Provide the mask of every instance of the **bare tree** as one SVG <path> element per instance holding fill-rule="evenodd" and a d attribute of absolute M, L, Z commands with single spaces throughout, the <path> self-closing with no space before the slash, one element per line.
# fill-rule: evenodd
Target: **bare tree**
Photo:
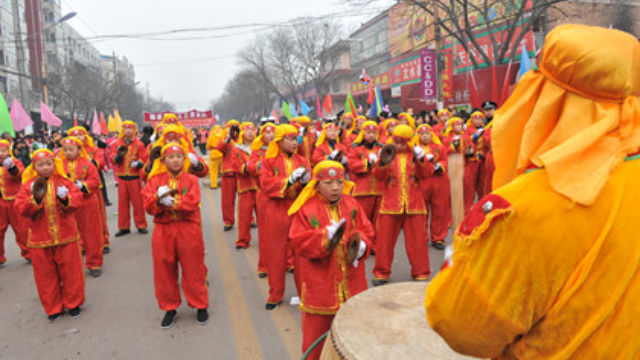
<path fill-rule="evenodd" d="M 275 100 L 275 94 L 269 92 L 267 87 L 261 82 L 259 74 L 250 69 L 245 69 L 234 76 L 226 85 L 223 93 L 219 98 L 215 100 L 213 106 L 217 114 L 225 118 L 236 118 L 242 120 L 255 120 L 255 118 L 265 115 L 273 105 Z"/>

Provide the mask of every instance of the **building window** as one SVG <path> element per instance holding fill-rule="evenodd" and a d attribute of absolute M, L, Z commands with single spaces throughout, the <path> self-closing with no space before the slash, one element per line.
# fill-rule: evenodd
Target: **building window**
<path fill-rule="evenodd" d="M 6 77 L 0 77 L 0 90 L 2 90 L 2 92 L 6 94 L 7 92 L 7 81 Z"/>
<path fill-rule="evenodd" d="M 55 43 L 56 41 L 56 37 L 54 32 L 52 32 L 47 35 L 47 42 L 51 43 Z"/>
<path fill-rule="evenodd" d="M 0 50 L 0 65 L 5 65 L 6 63 L 5 61 L 4 50 Z M 5 80 L 5 88 L 6 86 L 6 78 Z"/>

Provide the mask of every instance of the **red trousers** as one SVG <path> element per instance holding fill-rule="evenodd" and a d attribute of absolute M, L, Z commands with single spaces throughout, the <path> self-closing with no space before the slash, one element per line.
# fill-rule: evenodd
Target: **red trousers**
<path fill-rule="evenodd" d="M 179 283 L 181 283 L 183 292 L 189 306 L 198 309 L 203 309 L 209 306 L 208 288 L 206 283 L 207 277 L 207 270 L 204 260 L 204 243 L 200 224 L 190 222 L 178 221 L 169 223 L 155 223 L 152 238 L 152 247 L 155 293 L 160 309 L 168 311 L 177 309 L 181 303 L 181 299 Z M 182 273 L 182 278 L 179 282 L 179 276 L 178 262 Z"/>
<path fill-rule="evenodd" d="M 379 214 L 378 222 L 375 264 L 373 272 L 375 279 L 384 280 L 388 280 L 391 273 L 391 266 L 393 259 L 395 246 L 401 230 L 404 230 L 405 243 L 405 247 L 411 266 L 411 274 L 414 279 L 421 280 L 427 279 L 430 273 L 428 247 L 426 239 L 425 226 L 425 215 L 406 215 L 408 214 L 397 215 Z"/>
<path fill-rule="evenodd" d="M 4 263 L 6 260 L 4 245 L 5 234 L 9 224 L 12 227 L 16 241 L 21 250 L 21 254 L 23 258 L 30 259 L 29 250 L 26 245 L 27 241 L 27 236 L 28 226 L 27 226 L 24 218 L 18 214 L 13 201 L 0 200 L 0 263 Z"/>
<path fill-rule="evenodd" d="M 303 337 L 302 346 L 303 355 L 311 345 L 321 336 L 331 328 L 331 325 L 335 315 L 319 315 L 302 312 L 301 317 Z M 319 360 L 324 344 L 325 340 L 318 343 L 306 359 L 310 360 Z"/>
<path fill-rule="evenodd" d="M 248 247 L 251 241 L 251 227 L 254 211 L 258 212 L 256 205 L 256 191 L 249 191 L 238 194 L 238 238 L 236 242 L 236 246 Z"/>
<path fill-rule="evenodd" d="M 259 247 L 258 265 L 257 267 L 258 273 L 267 273 L 266 263 L 265 242 L 265 238 L 267 235 L 267 225 L 268 219 L 265 215 L 267 211 L 264 211 L 267 200 L 262 191 L 258 190 L 256 194 L 256 209 L 263 209 L 257 211 L 258 233 L 258 249 Z"/>
<path fill-rule="evenodd" d="M 355 197 L 355 198 L 361 206 L 363 208 L 364 212 L 371 223 L 375 229 L 376 228 L 379 206 L 380 206 L 381 196 L 373 195 L 368 196 L 359 196 Z M 375 251 L 375 239 L 374 237 L 372 245 L 373 250 Z"/>
<path fill-rule="evenodd" d="M 106 213 L 106 207 L 104 199 L 102 192 L 98 192 L 99 207 L 101 215 L 101 217 L 100 215 L 103 237 L 104 237 L 103 246 L 106 247 L 110 246 L 109 238 L 110 236 L 108 228 Z"/>
<path fill-rule="evenodd" d="M 130 225 L 130 202 L 133 208 L 134 221 L 137 228 L 147 228 L 147 223 L 142 201 L 141 193 L 142 187 L 140 179 L 129 180 L 119 179 L 118 186 L 118 229 L 129 229 Z"/>
<path fill-rule="evenodd" d="M 482 189 L 482 185 L 479 179 L 479 173 L 480 167 L 483 163 L 479 161 L 467 161 L 464 166 L 463 185 L 463 194 L 465 214 L 470 210 L 474 203 L 476 198 L 476 192 L 481 198 Z"/>
<path fill-rule="evenodd" d="M 223 221 L 225 225 L 229 226 L 233 226 L 235 223 L 235 209 L 236 187 L 237 187 L 235 175 L 223 174 L 221 180 L 221 202 Z"/>
<path fill-rule="evenodd" d="M 493 155 L 489 154 L 484 161 L 484 166 L 482 166 L 482 170 L 480 175 L 483 186 L 483 196 L 491 193 L 493 189 L 492 184 L 493 174 L 495 170 L 495 165 Z"/>
<path fill-rule="evenodd" d="M 82 305 L 84 301 L 84 273 L 82 267 L 82 257 L 78 242 L 73 242 L 66 244 L 43 248 L 31 248 L 30 252 L 35 281 L 39 296 L 41 302 L 47 315 L 51 315 L 62 312 L 64 308 L 71 309 Z"/>
<path fill-rule="evenodd" d="M 427 241 L 444 243 L 448 232 L 448 225 L 450 213 L 450 204 L 447 203 L 450 201 L 450 180 L 447 174 L 440 176 L 436 175 L 420 181 L 420 186 L 425 198 L 425 204 L 428 208 L 428 213 L 425 222 L 425 227 L 427 235 Z"/>
<path fill-rule="evenodd" d="M 275 220 L 269 223 L 266 230 L 267 234 L 265 244 L 266 265 L 268 274 L 269 290 L 269 294 L 268 303 L 279 303 L 283 298 L 284 294 L 288 255 L 290 248 L 290 241 L 288 236 L 291 220 L 287 213 L 292 201 L 268 199 L 265 208 L 265 217 Z"/>
<path fill-rule="evenodd" d="M 83 204 L 75 213 L 77 223 L 79 232 L 82 239 L 82 246 L 85 251 L 85 265 L 87 269 L 100 269 L 103 264 L 103 255 L 102 251 L 103 247 L 104 239 L 102 224 L 96 224 L 96 217 L 100 218 L 98 194 L 96 192 L 89 197 L 83 198 Z"/>

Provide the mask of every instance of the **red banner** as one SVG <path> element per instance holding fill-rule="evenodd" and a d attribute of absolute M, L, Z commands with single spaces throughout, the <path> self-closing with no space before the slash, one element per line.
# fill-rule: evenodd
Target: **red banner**
<path fill-rule="evenodd" d="M 443 51 L 444 64 L 444 68 L 441 73 L 442 85 L 442 99 L 451 99 L 454 97 L 453 82 L 453 57 L 451 51 Z"/>
<path fill-rule="evenodd" d="M 391 87 L 391 82 L 390 78 L 389 73 L 385 72 L 385 73 L 373 76 L 369 85 L 370 86 L 375 86 L 380 85 L 382 91 Z M 351 92 L 353 96 L 357 96 L 368 93 L 368 87 L 365 86 L 361 80 L 357 82 L 351 83 Z"/>
<path fill-rule="evenodd" d="M 397 63 L 391 67 L 390 73 L 391 75 L 391 82 L 393 86 L 402 85 L 410 83 L 416 83 L 420 81 L 421 71 L 420 67 L 421 63 L 420 56 L 418 55 L 413 57 L 403 60 L 403 62 Z"/>
<path fill-rule="evenodd" d="M 216 119 L 213 115 L 213 110 L 204 111 L 192 110 L 185 112 L 172 112 L 168 111 L 155 113 L 144 112 L 144 121 L 154 126 L 161 122 L 165 114 L 172 113 L 176 115 L 182 124 L 188 127 L 195 127 L 210 126 L 215 125 Z"/>

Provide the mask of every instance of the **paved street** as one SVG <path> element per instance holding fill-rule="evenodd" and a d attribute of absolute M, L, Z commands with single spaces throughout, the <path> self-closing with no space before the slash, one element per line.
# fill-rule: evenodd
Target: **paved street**
<path fill-rule="evenodd" d="M 226 233 L 222 231 L 219 190 L 210 190 L 207 179 L 202 181 L 202 217 L 210 284 L 211 318 L 207 326 L 196 325 L 195 311 L 184 304 L 178 309 L 178 322 L 170 330 L 162 330 L 159 326 L 163 313 L 158 307 L 154 295 L 150 241 L 151 235 L 132 234 L 121 238 L 112 238 L 112 253 L 105 256 L 104 272 L 101 278 L 86 277 L 86 298 L 81 319 L 75 319 L 65 316 L 53 324 L 49 324 L 38 299 L 31 268 L 20 256 L 10 229 L 5 239 L 8 261 L 0 272 L 0 359 L 260 359 L 296 359 L 300 357 L 301 347 L 300 313 L 296 306 L 283 305 L 270 312 L 263 309 L 268 290 L 267 280 L 256 276 L 257 253 L 256 231 L 253 231 L 254 242 L 249 249 L 242 251 L 234 250 L 235 230 Z M 408 262 L 403 245 L 399 240 L 391 281 L 410 281 Z M 116 229 L 116 190 L 113 184 L 113 177 L 109 172 L 109 195 L 114 205 L 108 208 L 109 228 L 113 234 Z M 430 248 L 431 266 L 434 272 L 441 267 L 443 252 Z M 289 273 L 285 299 L 295 295 L 293 277 Z M 369 276 L 373 267 L 373 259 L 368 259 L 366 268 Z"/>

